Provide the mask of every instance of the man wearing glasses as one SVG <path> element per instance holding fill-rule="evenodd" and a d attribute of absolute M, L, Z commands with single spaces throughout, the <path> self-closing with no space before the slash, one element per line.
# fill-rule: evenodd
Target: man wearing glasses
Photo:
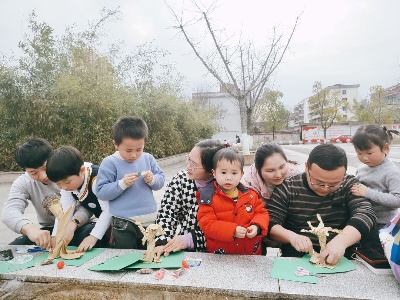
<path fill-rule="evenodd" d="M 320 214 L 326 227 L 342 229 L 344 234 L 329 233 L 325 250 L 320 253 L 320 261 L 335 265 L 345 255 L 350 256 L 351 252 L 349 247 L 356 243 L 364 236 L 368 235 L 371 229 L 375 226 L 376 216 L 369 200 L 352 194 L 350 190 L 351 186 L 360 182 L 352 175 L 346 175 L 347 163 L 346 153 L 343 149 L 332 144 L 323 144 L 315 147 L 310 154 L 305 167 L 305 172 L 287 179 L 280 185 L 276 187 L 267 205 L 270 216 L 270 226 L 269 234 L 271 239 L 281 243 L 282 255 L 300 257 L 307 253 L 312 254 L 314 250 L 319 252 L 320 248 L 317 236 L 306 232 L 301 232 L 302 229 L 309 230 L 308 221 L 314 226 L 318 226 L 317 214 Z"/>

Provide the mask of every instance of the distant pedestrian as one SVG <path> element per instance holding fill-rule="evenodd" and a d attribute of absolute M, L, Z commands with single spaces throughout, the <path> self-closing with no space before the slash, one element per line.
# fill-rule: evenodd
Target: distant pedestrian
<path fill-rule="evenodd" d="M 241 141 L 239 135 L 236 135 L 236 141 L 235 139 L 236 144 L 239 144 Z"/>
<path fill-rule="evenodd" d="M 225 139 L 224 138 L 224 143 L 225 147 L 230 147 L 231 146 L 229 142 Z"/>

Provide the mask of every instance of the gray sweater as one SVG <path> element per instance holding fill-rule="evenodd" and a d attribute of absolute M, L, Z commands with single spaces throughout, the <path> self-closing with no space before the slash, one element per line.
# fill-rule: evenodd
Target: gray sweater
<path fill-rule="evenodd" d="M 13 231 L 17 233 L 21 233 L 21 228 L 25 225 L 32 222 L 24 213 L 26 208 L 29 204 L 30 201 L 35 208 L 37 216 L 37 220 L 41 227 L 53 227 L 55 219 L 54 216 L 43 207 L 42 202 L 47 195 L 61 192 L 54 182 L 52 184 L 46 185 L 40 182 L 34 180 L 26 173 L 24 173 L 13 182 L 11 186 L 8 198 L 5 203 L 1 215 L 1 219 L 4 224 Z M 90 217 L 90 213 L 82 207 L 80 207 L 79 211 L 74 214 L 79 216 L 86 222 Z"/>
<path fill-rule="evenodd" d="M 360 165 L 357 170 L 356 176 L 362 184 L 368 187 L 366 197 L 370 200 L 378 218 L 378 224 L 382 225 L 387 223 L 399 213 L 397 208 L 400 208 L 400 169 L 386 157 L 378 166 L 370 167 L 364 164 Z"/>

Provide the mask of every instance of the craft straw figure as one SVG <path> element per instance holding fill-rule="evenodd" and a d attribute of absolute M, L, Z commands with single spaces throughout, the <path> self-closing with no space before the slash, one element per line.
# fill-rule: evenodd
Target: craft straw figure
<path fill-rule="evenodd" d="M 58 227 L 56 235 L 56 244 L 54 249 L 49 252 L 48 260 L 51 260 L 60 257 L 60 256 L 65 259 L 73 259 L 81 257 L 85 253 L 78 253 L 74 251 L 68 251 L 67 246 L 65 242 L 64 237 L 67 225 L 71 217 L 73 210 L 73 205 L 69 206 L 65 213 L 63 210 L 60 202 L 59 195 L 55 194 L 53 195 L 47 196 L 43 202 L 48 210 L 52 212 L 54 216 L 58 219 Z"/>
<path fill-rule="evenodd" d="M 309 230 L 302 229 L 301 232 L 309 232 L 317 236 L 318 237 L 321 250 L 321 252 L 325 249 L 326 245 L 326 237 L 329 236 L 329 232 L 334 232 L 339 234 L 343 234 L 343 231 L 338 229 L 333 229 L 330 227 L 325 227 L 321 217 L 318 213 L 316 218 L 320 221 L 317 227 L 312 226 L 310 221 L 306 221 L 311 229 Z M 311 262 L 319 266 L 324 266 L 329 267 L 325 262 L 321 263 L 317 257 L 318 253 L 314 252 L 310 260 Z"/>
<path fill-rule="evenodd" d="M 156 254 L 154 249 L 155 247 L 155 237 L 159 235 L 165 234 L 161 226 L 157 224 L 153 224 L 149 225 L 145 230 L 140 223 L 141 222 L 135 222 L 135 223 L 139 228 L 143 234 L 142 242 L 143 246 L 147 241 L 147 248 L 146 252 L 144 256 L 141 260 L 145 263 L 153 263 L 151 262 L 159 263 L 163 261 L 160 259 L 156 259 Z"/>

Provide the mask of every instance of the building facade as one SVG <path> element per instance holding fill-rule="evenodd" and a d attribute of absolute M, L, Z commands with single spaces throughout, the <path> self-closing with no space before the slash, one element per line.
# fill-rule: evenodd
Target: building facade
<path fill-rule="evenodd" d="M 192 99 L 202 99 L 203 102 L 207 102 L 208 107 L 215 107 L 219 112 L 219 116 L 217 122 L 220 128 L 218 132 L 211 137 L 214 139 L 218 139 L 222 141 L 226 140 L 231 144 L 235 143 L 235 139 L 236 135 L 241 136 L 241 123 L 239 107 L 236 99 L 235 99 L 229 94 L 221 90 L 222 91 L 216 92 L 210 92 L 192 93 Z"/>
<path fill-rule="evenodd" d="M 396 105 L 396 106 L 400 105 L 400 83 L 396 85 L 385 89 L 384 99 L 387 104 L 390 105 Z"/>
<path fill-rule="evenodd" d="M 335 84 L 335 85 L 324 88 L 327 90 L 337 91 L 336 90 L 340 91 L 341 97 L 342 97 L 343 105 L 339 108 L 338 113 L 344 121 L 350 121 L 353 119 L 353 115 L 349 109 L 352 105 L 354 99 L 359 100 L 359 93 L 358 89 L 360 86 L 359 84 L 349 85 L 339 84 Z M 310 99 L 315 95 L 313 95 L 301 101 L 294 107 L 293 112 L 293 118 L 295 127 L 305 124 L 314 123 L 318 123 L 320 115 L 316 111 L 314 107 L 310 105 Z"/>

